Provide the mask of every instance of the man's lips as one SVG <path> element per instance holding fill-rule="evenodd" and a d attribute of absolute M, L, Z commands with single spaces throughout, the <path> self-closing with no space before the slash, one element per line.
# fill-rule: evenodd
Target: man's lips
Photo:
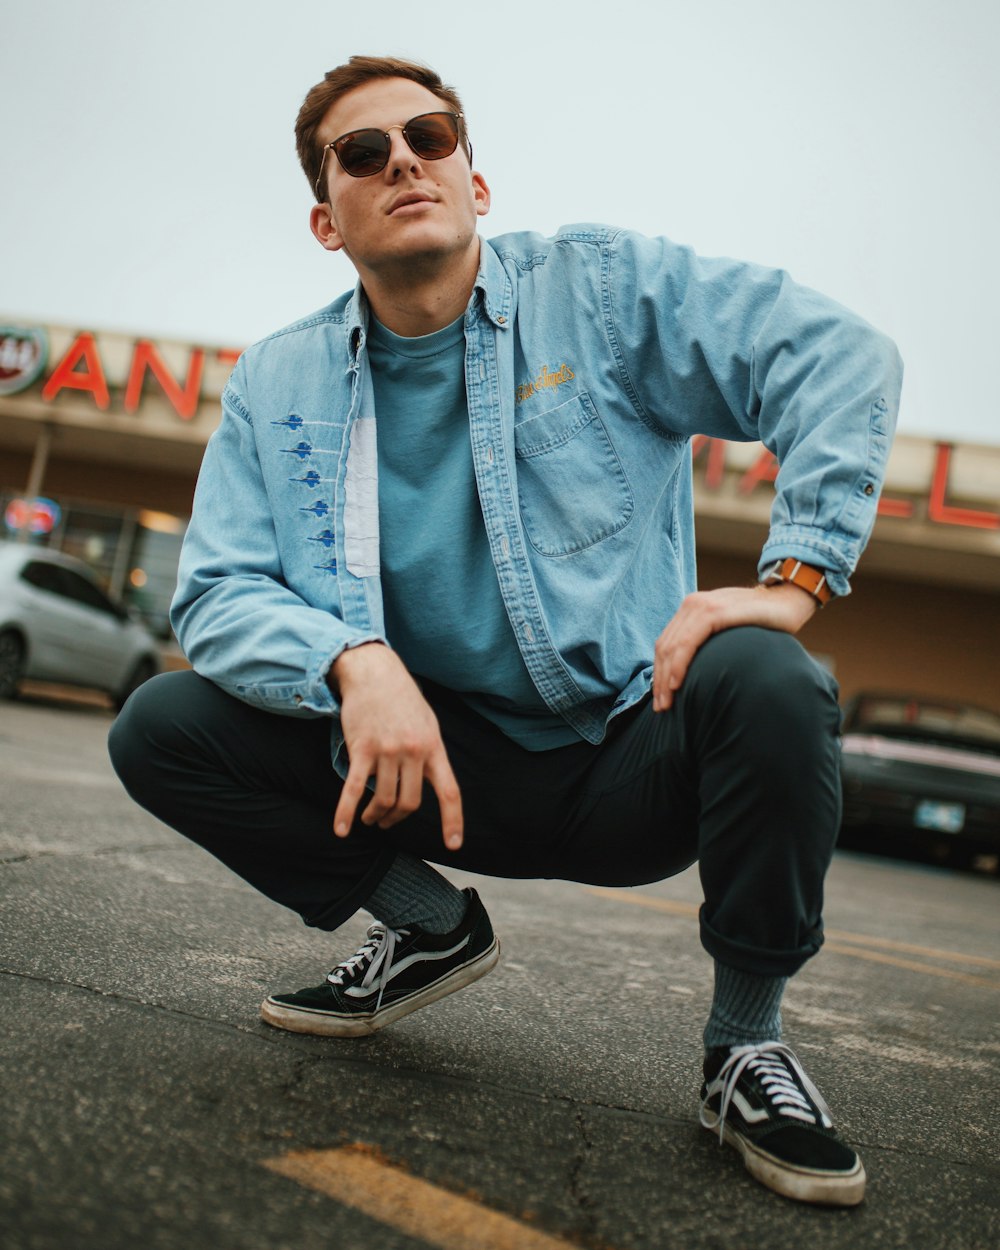
<path fill-rule="evenodd" d="M 426 194 L 418 192 L 411 192 L 403 195 L 394 200 L 387 211 L 387 215 L 393 215 L 399 210 L 412 206 L 435 202 L 432 197 Z"/>

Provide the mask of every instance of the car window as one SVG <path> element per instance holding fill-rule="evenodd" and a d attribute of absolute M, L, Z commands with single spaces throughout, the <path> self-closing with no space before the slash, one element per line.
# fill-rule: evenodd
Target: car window
<path fill-rule="evenodd" d="M 65 594 L 59 575 L 62 570 L 57 566 L 49 563 L 38 561 L 32 561 L 25 565 L 20 575 L 22 580 L 39 589 L 58 594 Z"/>
<path fill-rule="evenodd" d="M 94 608 L 111 615 L 117 615 L 113 606 L 109 600 L 98 587 L 80 575 L 69 569 L 61 569 L 64 588 L 63 593 L 71 599 L 88 607 Z"/>
<path fill-rule="evenodd" d="M 943 741 L 948 739 L 1000 746 L 1000 716 L 986 709 L 960 704 L 940 704 L 904 697 L 868 696 L 860 699 L 849 726 L 855 732 L 870 732 L 885 733 L 894 737 L 927 738 Z"/>

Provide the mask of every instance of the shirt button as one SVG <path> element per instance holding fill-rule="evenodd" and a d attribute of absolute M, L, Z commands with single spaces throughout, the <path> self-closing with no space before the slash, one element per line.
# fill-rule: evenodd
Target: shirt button
<path fill-rule="evenodd" d="M 502 325 L 506 323 L 506 317 L 498 314 L 497 318 L 497 322 Z"/>
<path fill-rule="evenodd" d="M 866 496 L 870 496 L 874 494 L 875 487 L 870 483 L 868 483 L 864 486 L 863 491 Z"/>

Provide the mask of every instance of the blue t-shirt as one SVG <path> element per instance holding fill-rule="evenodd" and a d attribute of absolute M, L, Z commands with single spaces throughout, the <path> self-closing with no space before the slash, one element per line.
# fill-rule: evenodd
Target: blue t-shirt
<path fill-rule="evenodd" d="M 462 318 L 437 332 L 416 338 L 400 337 L 372 319 L 367 337 L 375 400 L 379 476 L 380 554 L 386 637 L 410 670 L 460 694 L 471 707 L 528 750 L 543 750 L 582 741 L 579 735 L 539 696 L 521 656 L 500 593 L 478 497 L 472 456 L 465 384 L 465 343 Z"/>

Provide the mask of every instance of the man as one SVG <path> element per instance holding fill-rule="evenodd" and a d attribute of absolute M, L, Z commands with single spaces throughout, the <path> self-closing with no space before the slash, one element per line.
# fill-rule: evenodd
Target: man
<path fill-rule="evenodd" d="M 364 944 L 314 988 L 270 995 L 261 1015 L 277 1028 L 337 1037 L 367 1034 L 487 973 L 500 947 L 476 891 L 456 889 L 427 860 L 491 875 L 632 885 L 662 879 L 698 860 L 705 893 L 701 940 L 715 962 L 715 991 L 706 1034 L 701 1122 L 740 1150 L 757 1179 L 793 1199 L 845 1205 L 861 1201 L 866 1177 L 856 1153 L 836 1137 L 824 1101 L 780 1036 L 784 982 L 820 947 L 822 890 L 839 823 L 836 686 L 792 637 L 827 599 L 848 593 L 848 579 L 871 530 L 897 403 L 901 367 L 893 346 L 855 316 L 772 270 L 696 256 L 670 243 L 594 225 L 481 241 L 475 227 L 490 205 L 457 96 L 432 71 L 407 62 L 355 56 L 308 92 L 296 125 L 299 156 L 316 197 L 310 228 L 326 251 L 344 250 L 360 276 L 357 291 L 245 352 L 223 395 L 223 421 L 207 448 L 181 564 L 172 620 L 195 671 L 157 677 L 135 694 L 111 734 L 112 758 L 132 796 L 310 925 L 332 931 L 361 907 L 377 917 Z M 695 593 L 690 436 L 763 441 L 780 459 L 776 500 L 756 586 Z"/>

